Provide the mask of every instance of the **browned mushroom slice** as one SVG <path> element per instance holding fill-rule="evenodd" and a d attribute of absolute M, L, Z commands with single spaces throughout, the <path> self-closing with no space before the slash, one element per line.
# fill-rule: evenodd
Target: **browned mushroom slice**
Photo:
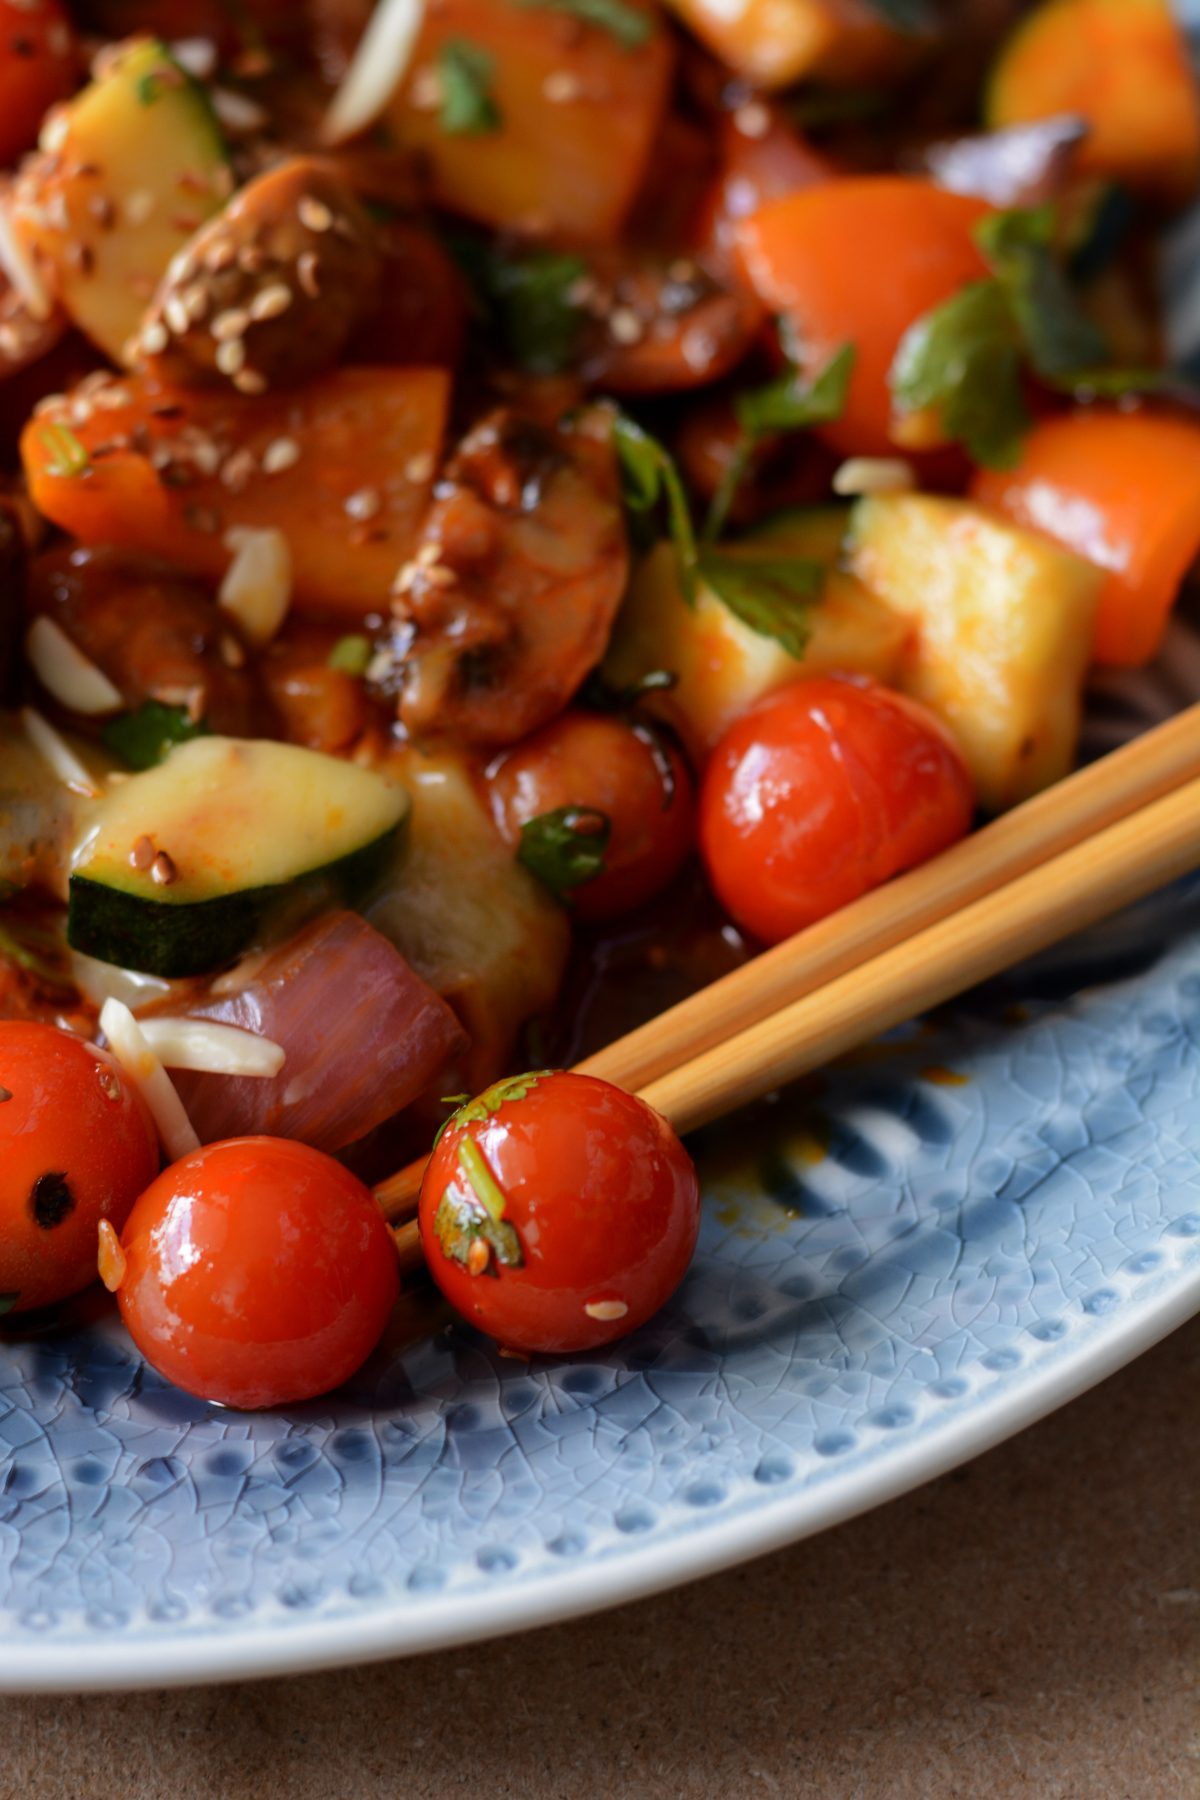
<path fill-rule="evenodd" d="M 516 741 L 560 711 L 601 656 L 628 577 L 628 553 L 607 413 L 597 408 L 568 428 L 549 430 L 505 409 L 490 415 L 463 440 L 435 494 L 416 555 L 401 571 L 393 599 L 393 622 L 380 643 L 371 677 L 396 699 L 398 717 L 415 737 L 447 733 L 474 744 L 497 745 Z"/>
<path fill-rule="evenodd" d="M 151 699 L 180 709 L 194 722 L 204 718 L 214 731 L 244 737 L 261 728 L 263 705 L 237 633 L 201 587 L 158 564 L 106 547 L 91 549 L 56 549 L 39 556 L 32 569 L 33 610 L 49 615 L 78 648 L 107 675 L 131 709 Z"/>
<path fill-rule="evenodd" d="M 348 187 L 329 166 L 313 158 L 292 158 L 252 180 L 172 263 L 144 320 L 139 339 L 141 359 L 168 383 L 187 386 L 225 380 L 250 395 L 304 381 L 335 366 L 352 331 L 371 311 L 379 293 L 380 257 L 371 220 Z"/>

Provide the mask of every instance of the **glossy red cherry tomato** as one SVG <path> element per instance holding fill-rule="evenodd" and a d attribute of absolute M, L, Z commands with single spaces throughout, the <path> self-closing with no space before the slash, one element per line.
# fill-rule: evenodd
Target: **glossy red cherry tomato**
<path fill-rule="evenodd" d="M 584 920 L 605 920 L 629 912 L 657 894 L 677 872 L 694 842 L 694 803 L 690 776 L 679 749 L 660 731 L 611 714 L 577 711 L 562 715 L 505 754 L 489 773 L 496 819 L 508 842 L 523 846 L 522 859 L 569 900 L 574 914 Z M 555 868 L 567 875 L 576 865 L 576 852 L 591 848 L 604 860 L 601 871 L 582 881 L 555 882 Z M 536 835 L 548 860 L 544 869 L 534 860 L 538 850 L 522 828 L 537 820 L 544 822 Z M 607 823 L 608 837 L 602 845 L 594 839 Z"/>
<path fill-rule="evenodd" d="M 96 1276 L 97 1232 L 102 1218 L 120 1227 L 139 1193 L 155 1177 L 160 1161 L 156 1134 L 145 1108 L 108 1053 L 67 1032 L 36 1022 L 0 1022 L 0 1293 L 5 1311 L 23 1311 L 59 1300 L 87 1286 Z"/>
<path fill-rule="evenodd" d="M 50 106 L 66 98 L 77 84 L 80 73 L 79 52 L 67 11 L 55 0 L 37 0 L 36 5 L 20 4 L 18 0 L 0 0 L 0 163 L 11 164 L 35 145 L 45 112 Z"/>
<path fill-rule="evenodd" d="M 968 831 L 973 809 L 972 783 L 949 734 L 921 705 L 882 687 L 836 677 L 798 682 L 759 701 L 728 730 L 711 758 L 700 795 L 700 846 L 714 892 L 738 924 L 767 943 L 778 942 L 950 844 Z"/>
<path fill-rule="evenodd" d="M 171 1165 L 143 1194 L 127 1221 L 121 1242 L 126 1264 L 117 1291 L 122 1318 L 141 1353 L 167 1378 L 193 1394 L 240 1408 L 259 1408 L 307 1399 L 333 1389 L 357 1369 L 378 1341 L 398 1293 L 398 1274 L 394 1243 L 371 1191 L 333 1158 L 295 1141 L 248 1136 L 209 1145 Z"/>
<path fill-rule="evenodd" d="M 500 1082 L 455 1114 L 431 1156 L 420 1195 L 420 1230 L 430 1272 L 448 1299 L 467 1320 L 512 1349 L 556 1353 L 591 1349 L 620 1337 L 649 1319 L 679 1286 L 693 1254 L 699 1226 L 699 1187 L 691 1159 L 668 1123 L 640 1100 L 605 1082 L 583 1074 L 542 1072 Z"/>

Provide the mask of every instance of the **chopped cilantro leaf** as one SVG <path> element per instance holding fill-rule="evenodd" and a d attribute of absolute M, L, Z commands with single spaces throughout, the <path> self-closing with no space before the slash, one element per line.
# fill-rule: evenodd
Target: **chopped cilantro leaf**
<path fill-rule="evenodd" d="M 556 895 L 560 896 L 603 873 L 605 853 L 611 832 L 611 822 L 605 813 L 589 808 L 564 806 L 529 820 L 521 827 L 518 861 Z"/>
<path fill-rule="evenodd" d="M 651 513 L 664 503 L 669 533 L 676 550 L 684 594 L 690 605 L 694 600 L 698 551 L 687 496 L 674 459 L 662 444 L 626 415 L 618 413 L 614 426 L 614 443 L 622 476 L 624 501 L 627 509 L 637 514 Z"/>
<path fill-rule="evenodd" d="M 184 709 L 150 700 L 132 712 L 121 715 L 105 726 L 102 736 L 106 748 L 133 769 L 144 770 L 161 763 L 172 746 L 209 733 L 210 729 L 205 720 L 191 720 Z"/>
<path fill-rule="evenodd" d="M 700 554 L 699 569 L 701 577 L 731 612 L 757 633 L 777 640 L 792 657 L 802 661 L 811 632 L 809 603 L 821 593 L 826 572 L 821 564 L 811 559 L 783 557 L 742 557 L 705 550 Z"/>
<path fill-rule="evenodd" d="M 897 31 L 906 34 L 919 34 L 933 29 L 936 23 L 934 11 L 928 0 L 868 0 L 868 5 L 885 23 Z"/>
<path fill-rule="evenodd" d="M 1008 295 L 1000 283 L 986 280 L 969 284 L 909 327 L 897 350 L 890 374 L 892 393 L 899 409 L 906 414 L 936 408 L 944 435 L 964 444 L 972 458 L 984 467 L 1012 467 L 1019 453 L 1021 437 L 1029 422 L 1021 390 L 1021 343 Z"/>
<path fill-rule="evenodd" d="M 769 434 L 796 431 L 835 421 L 843 413 L 856 357 L 855 345 L 845 342 L 808 382 L 791 359 L 784 371 L 767 385 L 739 394 L 735 407 L 742 435 L 713 498 L 703 533 L 706 542 L 713 542 L 720 535 L 758 444 Z"/>
<path fill-rule="evenodd" d="M 1103 363 L 1108 352 L 1103 334 L 1079 307 L 1054 248 L 1055 211 L 1052 205 L 1031 209 L 1014 209 L 987 215 L 976 227 L 975 238 L 988 263 L 1006 291 L 1032 367 L 1039 375 L 1051 379 Z"/>
<path fill-rule="evenodd" d="M 437 60 L 437 70 L 441 96 L 439 123 L 442 131 L 449 135 L 479 135 L 498 130 L 502 123 L 501 114 L 492 96 L 489 85 L 494 71 L 494 59 L 489 52 L 465 39 L 448 39 L 440 49 Z"/>
<path fill-rule="evenodd" d="M 330 651 L 327 661 L 328 668 L 355 676 L 364 675 L 371 660 L 372 651 L 370 639 L 364 634 L 349 634 L 338 639 Z"/>
<path fill-rule="evenodd" d="M 72 430 L 60 421 L 40 426 L 39 435 L 48 455 L 46 472 L 57 478 L 73 478 L 85 474 L 91 466 L 88 453 L 84 445 Z"/>
<path fill-rule="evenodd" d="M 571 297 L 574 286 L 586 272 L 586 265 L 578 256 L 552 251 L 531 251 L 510 257 L 476 239 L 462 235 L 448 243 L 470 284 L 484 316 L 488 318 L 513 363 L 533 374 L 556 374 L 569 366 L 583 317 Z"/>
<path fill-rule="evenodd" d="M 623 0 L 518 0 L 521 5 L 543 7 L 564 13 L 584 23 L 606 31 L 625 49 L 637 49 L 649 39 L 654 29 L 651 16 Z"/>

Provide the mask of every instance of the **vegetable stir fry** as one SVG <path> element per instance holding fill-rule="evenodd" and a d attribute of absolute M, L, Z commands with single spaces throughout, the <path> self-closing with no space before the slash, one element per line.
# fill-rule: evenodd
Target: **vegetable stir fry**
<path fill-rule="evenodd" d="M 380 1340 L 399 1287 L 394 1243 L 369 1186 L 439 1136 L 420 1205 L 428 1271 L 466 1320 L 523 1354 L 595 1348 L 646 1320 L 683 1279 L 699 1225 L 698 1185 L 686 1150 L 641 1100 L 554 1068 L 915 864 L 1073 768 L 1088 670 L 1150 661 L 1200 546 L 1200 414 L 1168 362 L 1154 284 L 1156 237 L 1200 180 L 1200 99 L 1167 0 L 320 0 L 0 1 L 0 1235 L 0 1303 L 10 1325 L 103 1276 L 142 1352 L 195 1394 L 243 1407 L 298 1401 L 345 1379 Z"/>

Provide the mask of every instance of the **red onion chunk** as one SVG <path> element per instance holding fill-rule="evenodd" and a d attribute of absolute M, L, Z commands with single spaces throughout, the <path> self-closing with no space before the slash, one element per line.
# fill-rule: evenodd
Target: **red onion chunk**
<path fill-rule="evenodd" d="M 1086 121 L 1073 115 L 1057 116 L 926 146 L 921 159 L 937 184 L 956 193 L 978 196 L 999 207 L 1032 207 L 1059 196 L 1073 172 L 1077 151 L 1087 135 Z"/>
<path fill-rule="evenodd" d="M 224 1022 L 264 1036 L 282 1045 L 287 1057 L 279 1075 L 268 1079 L 179 1071 L 172 1076 L 202 1143 L 258 1132 L 291 1138 L 331 1153 L 358 1139 L 412 1102 L 465 1046 L 465 1035 L 453 1012 L 382 935 L 354 913 L 340 912 L 322 916 L 268 956 L 247 959 L 242 980 L 237 970 L 222 979 L 206 1001 L 186 1007 L 187 1016 Z"/>

